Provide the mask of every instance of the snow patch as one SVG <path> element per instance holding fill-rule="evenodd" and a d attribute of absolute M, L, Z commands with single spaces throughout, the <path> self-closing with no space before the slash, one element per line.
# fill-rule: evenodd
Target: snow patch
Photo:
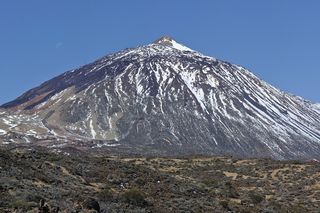
<path fill-rule="evenodd" d="M 187 86 L 197 100 L 197 101 L 200 105 L 202 109 L 206 112 L 207 111 L 205 105 L 204 106 L 205 100 L 205 96 L 203 90 L 194 86 L 195 78 L 195 73 L 192 73 L 182 72 L 180 73 L 179 73 L 186 86 Z"/>
<path fill-rule="evenodd" d="M 93 148 L 110 147 L 115 147 L 121 145 L 117 143 L 113 143 L 105 142 L 103 143 L 99 143 L 92 147 Z"/>
<path fill-rule="evenodd" d="M 2 129 L 1 129 L 0 130 L 0 135 L 4 135 L 8 133 L 4 130 Z"/>
<path fill-rule="evenodd" d="M 177 41 L 172 40 L 171 44 L 172 42 L 172 47 L 179 50 L 184 51 L 192 51 L 193 53 L 193 50 L 183 45 L 176 42 Z"/>
<path fill-rule="evenodd" d="M 314 104 L 314 109 L 319 112 L 317 113 L 320 113 L 320 103 L 316 103 L 318 104 Z"/>
<path fill-rule="evenodd" d="M 90 121 L 90 126 L 91 134 L 94 140 L 95 138 L 96 140 L 96 133 L 94 129 L 93 122 L 92 118 Z"/>

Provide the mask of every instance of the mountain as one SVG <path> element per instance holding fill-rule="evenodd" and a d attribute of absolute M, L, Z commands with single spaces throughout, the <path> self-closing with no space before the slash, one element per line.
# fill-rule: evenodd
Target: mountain
<path fill-rule="evenodd" d="M 320 159 L 320 113 L 319 106 L 303 99 L 283 92 L 261 80 L 245 68 L 204 55 L 180 44 L 169 37 L 163 37 L 151 44 L 121 51 L 101 58 L 94 62 L 56 77 L 28 91 L 16 99 L 2 106 L 3 110 L 0 114 L 0 137 L 5 144 L 21 144 L 28 143 L 56 148 L 66 146 L 87 147 L 97 150 L 108 150 L 133 154 L 160 155 L 207 154 L 220 155 L 230 155 L 242 157 L 269 157 L 277 159 Z"/>

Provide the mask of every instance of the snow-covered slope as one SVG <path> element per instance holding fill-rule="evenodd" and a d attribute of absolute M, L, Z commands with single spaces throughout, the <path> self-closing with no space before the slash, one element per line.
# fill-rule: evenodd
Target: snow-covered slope
<path fill-rule="evenodd" d="M 244 68 L 203 55 L 180 44 L 168 37 L 164 37 L 151 44 L 132 49 L 128 49 L 102 58 L 92 63 L 75 70 L 69 71 L 27 92 L 15 100 L 3 106 L 4 108 L 37 116 L 47 130 L 48 134 L 54 137 L 85 141 L 96 140 L 96 147 L 106 147 L 131 153 L 154 154 L 203 154 L 234 155 L 244 157 L 270 157 L 280 159 L 306 158 L 310 159 L 315 158 L 320 159 L 320 115 L 318 106 L 302 99 L 282 92 L 261 80 Z"/>
<path fill-rule="evenodd" d="M 315 110 L 319 112 L 320 114 L 320 103 L 316 103 L 318 104 L 314 104 L 314 106 Z"/>

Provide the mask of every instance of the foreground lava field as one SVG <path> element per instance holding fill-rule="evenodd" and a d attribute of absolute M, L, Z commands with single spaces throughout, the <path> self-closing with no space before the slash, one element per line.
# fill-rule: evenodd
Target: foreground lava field
<path fill-rule="evenodd" d="M 213 157 L 193 156 L 176 158 L 127 156 L 115 156 L 111 154 L 95 155 L 72 148 L 63 150 L 57 154 L 41 148 L 15 148 L 10 150 L 2 148 L 0 152 L 0 212 L 160 212 L 286 212 L 319 212 L 320 200 L 320 164 L 313 162 L 281 161 L 251 159 L 247 160 L 224 157 Z"/>

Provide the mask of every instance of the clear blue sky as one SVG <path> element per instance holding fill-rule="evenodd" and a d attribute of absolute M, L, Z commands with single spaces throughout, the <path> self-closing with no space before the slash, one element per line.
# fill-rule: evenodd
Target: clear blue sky
<path fill-rule="evenodd" d="M 320 102 L 320 71 L 319 67 L 320 57 L 320 0 L 314 0 L 270 0 L 266 1 L 248 0 L 203 0 L 199 1 L 191 0 L 163 0 L 159 1 L 141 0 L 120 0 L 114 1 L 90 0 L 2 0 L 0 6 L 0 104 L 11 100 L 25 91 L 67 70 L 83 65 L 109 53 L 117 51 L 127 47 L 133 47 L 151 42 L 162 35 L 170 35 L 178 41 L 193 49 L 214 57 L 244 66 L 248 68 L 259 77 L 284 91 L 300 96 L 315 102 Z"/>

